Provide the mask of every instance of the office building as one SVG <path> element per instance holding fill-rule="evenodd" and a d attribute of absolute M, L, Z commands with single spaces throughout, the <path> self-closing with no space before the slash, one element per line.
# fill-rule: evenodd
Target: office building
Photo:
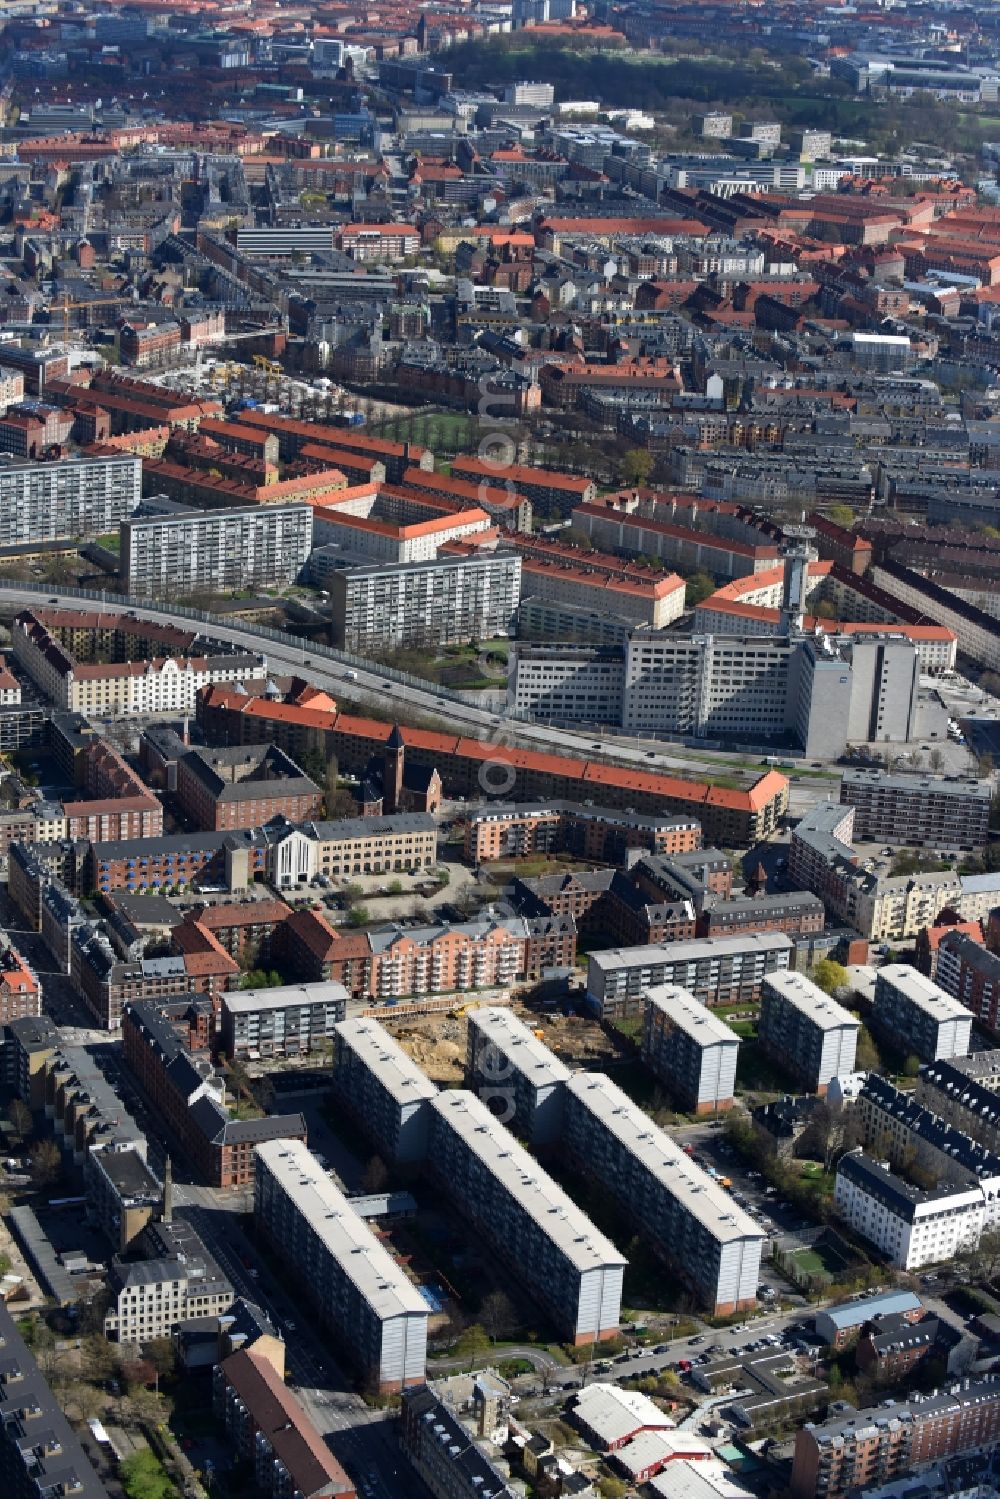
<path fill-rule="evenodd" d="M 501 1124 L 506 1124 L 535 1148 L 555 1145 L 561 1130 L 564 1085 L 571 1075 L 569 1068 L 542 1042 L 532 1029 L 506 1008 L 478 1006 L 470 1010 L 468 1020 L 465 1086 L 477 1095 Z"/>
<path fill-rule="evenodd" d="M 879 969 L 876 980 L 872 1020 L 898 1051 L 915 1054 L 922 1062 L 932 1062 L 954 1056 L 966 1056 L 970 1049 L 972 1016 L 969 1010 L 942 987 L 907 964 L 889 964 Z"/>
<path fill-rule="evenodd" d="M 483 552 L 408 563 L 338 568 L 323 583 L 329 589 L 333 639 L 339 647 L 362 654 L 372 650 L 461 644 L 511 635 L 520 596 L 521 557 L 506 552 Z"/>
<path fill-rule="evenodd" d="M 270 1141 L 258 1147 L 254 1191 L 254 1222 L 307 1293 L 319 1317 L 353 1361 L 368 1389 L 375 1393 L 394 1393 L 423 1382 L 425 1372 L 428 1306 L 395 1259 L 356 1212 L 302 1141 Z"/>
<path fill-rule="evenodd" d="M 133 513 L 141 499 L 141 460 L 130 455 L 68 460 L 41 464 L 17 464 L 0 468 L 0 547 L 55 540 L 92 538 L 117 531 L 119 524 Z"/>
<path fill-rule="evenodd" d="M 987 1375 L 957 1383 L 948 1389 L 900 1401 L 889 1399 L 874 1407 L 840 1413 L 819 1425 L 808 1423 L 796 1433 L 791 1485 L 793 1499 L 845 1499 L 846 1494 L 891 1482 L 941 1458 L 979 1448 L 988 1450 L 1000 1437 L 1000 1377 Z"/>
<path fill-rule="evenodd" d="M 664 985 L 647 990 L 641 1055 L 645 1064 L 668 1089 L 680 1109 L 700 1114 L 730 1109 L 734 1099 L 739 1037 L 717 1016 L 685 989 L 676 985 Z"/>
<path fill-rule="evenodd" d="M 252 1466 L 257 1490 L 268 1499 L 355 1499 L 356 1490 L 293 1391 L 288 1386 L 265 1353 L 251 1349 L 239 1349 L 216 1366 L 213 1372 L 213 1406 L 239 1459 Z"/>
<path fill-rule="evenodd" d="M 94 1470 L 62 1409 L 62 1401 L 53 1394 L 6 1304 L 0 1303 L 0 1360 L 4 1369 L 0 1386 L 0 1480 L 9 1499 L 47 1499 L 60 1494 L 72 1499 L 109 1499 L 109 1492 Z"/>
<path fill-rule="evenodd" d="M 976 1247 L 986 1224 L 986 1207 L 982 1185 L 972 1178 L 961 1184 L 948 1184 L 930 1189 L 916 1188 L 858 1147 L 841 1158 L 838 1164 L 833 1199 L 835 1208 L 849 1226 L 898 1268 L 908 1270 L 950 1261 L 962 1252 Z"/>
<path fill-rule="evenodd" d="M 615 1336 L 618 1330 L 625 1259 L 473 1093 L 462 1090 L 441 1092 L 430 1102 L 431 1118 L 428 1163 L 436 1181 L 492 1249 L 518 1277 L 521 1285 L 544 1307 L 561 1337 L 580 1346 Z"/>
<path fill-rule="evenodd" d="M 377 1020 L 367 1018 L 341 1021 L 333 1030 L 334 1047 L 331 1082 L 338 1105 L 344 1108 L 364 1132 L 373 1149 L 389 1164 L 408 1165 L 422 1162 L 427 1154 L 430 1100 L 436 1096 L 437 1088 Z"/>
<path fill-rule="evenodd" d="M 688 1284 L 711 1315 L 726 1316 L 755 1306 L 764 1233 L 745 1212 L 604 1074 L 581 1071 L 565 1084 L 563 1148 L 588 1180 L 596 1179 L 612 1194 L 635 1228 Z"/>
<path fill-rule="evenodd" d="M 982 847 L 987 842 L 992 792 L 990 780 L 890 773 L 874 769 L 846 770 L 841 781 L 840 803 L 855 807 L 855 837 L 889 843 L 939 849 L 969 849 Z"/>
<path fill-rule="evenodd" d="M 345 1018 L 348 993 L 340 983 L 319 982 L 281 986 L 267 989 L 245 989 L 223 993 L 218 1025 L 222 1048 L 227 1058 L 237 1060 L 297 1057 L 321 1049 L 331 1040 L 336 1024 Z"/>
<path fill-rule="evenodd" d="M 193 510 L 166 501 L 167 512 L 123 519 L 120 535 L 120 562 L 126 594 L 176 600 L 194 592 L 235 592 L 249 588 L 285 586 L 297 581 L 312 548 L 313 512 L 308 504 L 266 505 L 214 510 Z"/>
<path fill-rule="evenodd" d="M 656 945 L 611 949 L 593 953 L 589 956 L 586 1004 L 601 1017 L 610 1019 L 643 1017 L 645 1010 L 645 995 L 653 986 L 676 985 L 688 990 L 701 1003 L 712 1006 L 759 1001 L 764 976 L 789 969 L 794 945 L 784 933 L 760 933 L 736 937 L 716 937 Z"/>
<path fill-rule="evenodd" d="M 908 640 L 867 635 L 683 635 L 635 628 L 620 646 L 599 649 L 577 646 L 519 644 L 511 657 L 507 699 L 508 710 L 528 718 L 566 723 L 613 724 L 630 733 L 664 733 L 765 744 L 794 741 L 809 755 L 834 756 L 850 742 L 909 741 L 914 737 L 919 690 L 919 662 L 915 646 Z"/>
<path fill-rule="evenodd" d="M 860 1021 L 826 994 L 811 980 L 801 974 L 784 972 L 769 975 L 763 979 L 758 1034 L 760 1046 L 802 1086 L 823 1096 L 831 1079 L 853 1074 Z"/>

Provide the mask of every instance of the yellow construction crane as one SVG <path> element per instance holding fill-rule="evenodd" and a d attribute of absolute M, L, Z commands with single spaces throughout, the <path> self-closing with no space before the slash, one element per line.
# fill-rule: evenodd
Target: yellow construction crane
<path fill-rule="evenodd" d="M 256 368 L 263 370 L 269 374 L 277 376 L 283 376 L 286 372 L 281 364 L 261 354 L 253 354 L 253 363 Z"/>
<path fill-rule="evenodd" d="M 63 336 L 65 340 L 68 336 L 69 328 L 69 314 L 71 310 L 99 306 L 120 306 L 123 300 L 121 296 L 110 298 L 101 298 L 73 301 L 64 301 L 54 305 L 49 311 L 61 311 L 63 315 Z"/>

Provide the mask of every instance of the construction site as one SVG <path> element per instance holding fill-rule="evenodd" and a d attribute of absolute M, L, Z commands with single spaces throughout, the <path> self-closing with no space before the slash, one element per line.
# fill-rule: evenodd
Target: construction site
<path fill-rule="evenodd" d="M 467 1013 L 470 1006 L 445 1012 L 409 1018 L 394 1024 L 388 1014 L 379 1016 L 413 1061 L 439 1086 L 459 1086 L 463 1083 L 467 1038 Z M 604 1030 L 598 1022 L 586 1016 L 559 1011 L 528 1009 L 521 1003 L 511 1005 L 512 1011 L 534 1030 L 535 1035 L 569 1066 L 598 1070 L 632 1056 L 633 1052 L 626 1040 Z"/>

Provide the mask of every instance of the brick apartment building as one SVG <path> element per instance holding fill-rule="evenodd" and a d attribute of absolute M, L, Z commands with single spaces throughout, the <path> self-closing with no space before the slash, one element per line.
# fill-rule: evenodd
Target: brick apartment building
<path fill-rule="evenodd" d="M 41 1014 L 42 991 L 40 981 L 24 957 L 6 938 L 0 949 L 0 1025 L 27 1016 L 37 1016 Z"/>
<path fill-rule="evenodd" d="M 297 824 L 323 814 L 323 793 L 285 752 L 274 745 L 192 750 L 180 758 L 177 767 L 177 794 L 180 805 L 196 827 L 211 831 L 256 828 L 280 815 Z"/>
<path fill-rule="evenodd" d="M 850 1491 L 885 1482 L 942 1457 L 995 1443 L 1000 1437 L 1000 1379 L 988 1376 L 957 1384 L 949 1391 L 905 1401 L 890 1401 L 815 1425 L 808 1423 L 796 1434 L 791 1490 L 796 1499 L 840 1499 Z"/>
<path fill-rule="evenodd" d="M 465 835 L 465 857 L 474 864 L 502 858 L 529 856 L 538 853 L 570 853 L 589 860 L 623 864 L 627 849 L 636 848 L 663 855 L 694 851 L 702 846 L 700 823 L 689 818 L 643 816 L 569 802 L 552 801 L 510 805 L 485 806 L 470 812 Z"/>
<path fill-rule="evenodd" d="M 306 1124 L 301 1114 L 277 1115 L 255 1120 L 233 1120 L 225 1104 L 225 1085 L 213 1070 L 208 1051 L 212 1028 L 212 1006 L 208 1000 L 193 1003 L 184 999 L 173 1002 L 128 1003 L 122 1016 L 123 1051 L 127 1067 L 147 1097 L 155 1113 L 187 1157 L 199 1181 L 215 1187 L 246 1186 L 254 1181 L 254 1147 L 268 1140 L 306 1140 Z"/>

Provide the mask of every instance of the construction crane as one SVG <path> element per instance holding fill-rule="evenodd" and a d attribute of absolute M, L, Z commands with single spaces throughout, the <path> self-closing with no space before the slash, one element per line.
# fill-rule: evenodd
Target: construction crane
<path fill-rule="evenodd" d="M 69 314 L 71 310 L 101 306 L 120 306 L 123 300 L 121 296 L 110 298 L 101 298 L 73 301 L 63 301 L 50 308 L 50 312 L 55 311 L 61 311 L 63 315 L 63 334 L 64 340 L 68 338 L 69 328 Z"/>
<path fill-rule="evenodd" d="M 278 376 L 283 376 L 285 373 L 284 367 L 278 362 L 271 359 L 261 354 L 253 354 L 253 363 L 255 367 L 262 370 L 271 375 Z"/>

